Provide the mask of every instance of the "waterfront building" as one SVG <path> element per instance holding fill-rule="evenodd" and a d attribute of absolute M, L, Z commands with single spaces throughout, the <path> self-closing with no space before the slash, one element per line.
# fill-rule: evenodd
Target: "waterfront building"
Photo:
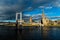
<path fill-rule="evenodd" d="M 31 24 L 32 22 L 32 18 L 31 16 L 29 21 L 30 21 Z"/>
<path fill-rule="evenodd" d="M 43 9 L 42 16 L 42 20 L 41 20 L 43 25 L 47 26 L 49 23 L 49 19 L 44 15 L 44 11 Z"/>

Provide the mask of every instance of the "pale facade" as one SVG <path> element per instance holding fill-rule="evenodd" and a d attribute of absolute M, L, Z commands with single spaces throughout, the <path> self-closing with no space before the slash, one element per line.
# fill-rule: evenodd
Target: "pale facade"
<path fill-rule="evenodd" d="M 42 19 L 43 25 L 47 26 L 49 23 L 49 19 L 45 17 L 44 12 L 44 10 L 42 14 Z"/>

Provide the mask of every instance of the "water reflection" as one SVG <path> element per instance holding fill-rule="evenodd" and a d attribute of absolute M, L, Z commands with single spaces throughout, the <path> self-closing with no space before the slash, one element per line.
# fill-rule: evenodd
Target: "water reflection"
<path fill-rule="evenodd" d="M 47 27 L 43 27 L 42 36 L 43 34 L 43 39 L 46 40 L 60 40 L 60 28 L 54 27 L 53 28 Z"/>
<path fill-rule="evenodd" d="M 48 38 L 49 33 L 50 29 L 49 27 L 43 27 L 42 30 L 42 36 L 43 40 L 50 40 L 50 38 Z"/>
<path fill-rule="evenodd" d="M 18 31 L 16 31 L 16 28 L 15 27 L 13 28 L 13 27 L 4 27 L 4 26 L 0 26 L 0 40 L 60 40 L 60 28 L 57 28 L 57 27 L 24 27 L 19 29 Z M 17 32 L 17 33 L 16 33 Z"/>
<path fill-rule="evenodd" d="M 33 27 L 29 27 L 27 30 L 25 26 L 24 30 L 22 30 L 21 34 L 18 35 L 21 36 L 22 40 L 40 40 L 41 39 L 40 36 L 40 29 L 38 28 Z"/>
<path fill-rule="evenodd" d="M 16 33 L 14 29 L 16 28 L 8 27 L 0 26 L 0 40 L 16 40 Z"/>

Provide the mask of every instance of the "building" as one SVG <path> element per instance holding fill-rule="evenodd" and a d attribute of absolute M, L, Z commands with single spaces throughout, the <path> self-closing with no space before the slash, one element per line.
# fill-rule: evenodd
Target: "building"
<path fill-rule="evenodd" d="M 47 16 L 44 15 L 44 11 L 43 9 L 42 16 L 42 24 L 46 26 L 49 24 L 49 19 L 45 17 Z"/>
<path fill-rule="evenodd" d="M 29 22 L 32 23 L 32 18 L 31 16 Z"/>

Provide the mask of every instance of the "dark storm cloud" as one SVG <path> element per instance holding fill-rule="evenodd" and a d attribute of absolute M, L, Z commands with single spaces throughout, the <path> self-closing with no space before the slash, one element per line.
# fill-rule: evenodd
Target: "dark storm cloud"
<path fill-rule="evenodd" d="M 29 10 L 31 8 L 32 9 L 38 8 L 39 6 L 57 6 L 58 3 L 58 6 L 60 6 L 60 3 L 59 3 L 60 1 L 59 0 L 0 0 L 0 15 L 1 16 L 0 19 L 6 19 L 9 18 L 10 16 L 12 17 L 12 16 L 15 16 L 15 14 L 16 12 L 24 11 L 25 9 L 28 9 Z M 6 17 L 3 17 L 3 15 Z M 9 16 L 9 17 L 6 16 Z M 11 16 L 11 15 L 13 15 Z M 14 18 L 15 18 L 15 17 Z"/>

